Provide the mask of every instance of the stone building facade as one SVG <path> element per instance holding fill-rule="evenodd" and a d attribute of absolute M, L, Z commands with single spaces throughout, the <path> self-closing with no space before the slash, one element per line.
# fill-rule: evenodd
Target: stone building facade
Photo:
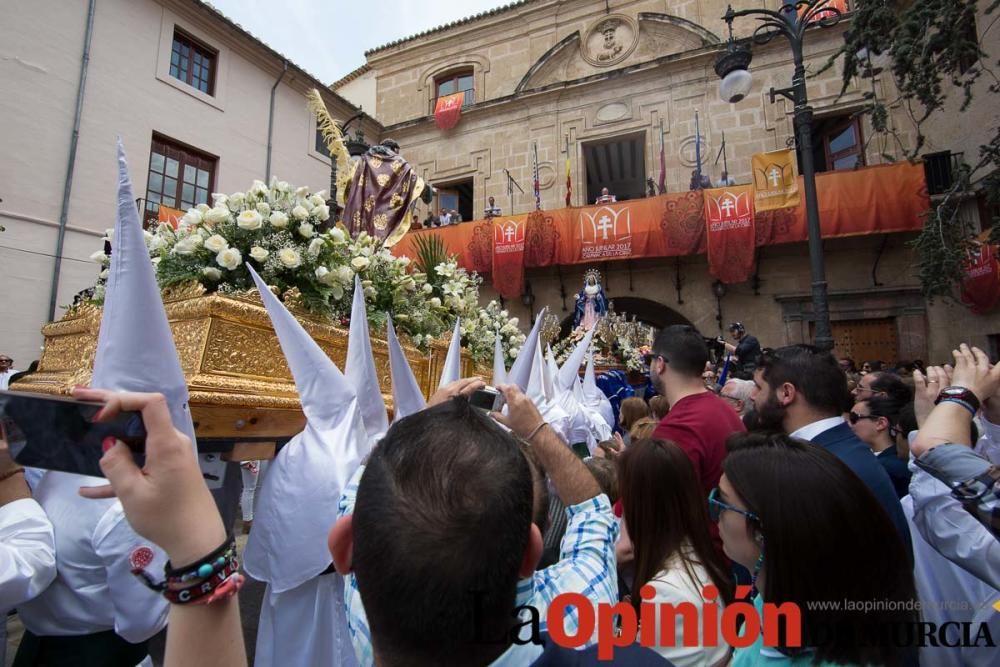
<path fill-rule="evenodd" d="M 739 183 L 750 182 L 751 155 L 792 145 L 792 104 L 780 96 L 772 103 L 769 89 L 788 87 L 792 73 L 790 51 L 783 37 L 753 49 L 751 94 L 736 104 L 721 101 L 714 65 L 729 36 L 724 20 L 727 0 L 525 0 L 369 51 L 362 75 L 376 80 L 375 116 L 420 174 L 446 196 L 435 205 L 453 209 L 456 201 L 478 218 L 492 195 L 506 214 L 532 210 L 533 155 L 537 149 L 543 209 L 565 206 L 565 158 L 569 155 L 573 206 L 588 204 L 603 184 L 624 199 L 643 196 L 646 178 L 658 180 L 661 140 L 665 155 L 667 191 L 687 190 L 695 164 L 697 111 L 703 172 L 716 183 L 721 175 L 723 137 L 729 175 Z M 907 233 L 827 241 L 825 248 L 832 318 L 839 352 L 862 358 L 945 360 L 952 345 L 961 339 L 996 350 L 1000 313 L 976 317 L 958 303 L 927 303 L 920 293 Z M 766 347 L 811 339 L 810 275 L 806 244 L 761 248 L 756 282 L 730 286 L 719 300 L 714 294 L 705 256 L 601 264 L 609 295 L 621 309 L 659 325 L 673 321 L 692 322 L 708 336 L 732 320 L 742 320 Z M 894 100 L 894 82 L 884 73 L 856 79 L 842 97 L 839 65 L 820 71 L 842 43 L 850 16 L 835 27 L 809 29 L 805 49 L 810 104 L 814 107 L 819 169 L 880 164 L 903 155 L 895 140 L 875 133 L 866 117 L 853 118 L 872 89 L 880 99 Z M 586 265 L 528 270 L 532 298 L 508 306 L 525 321 L 544 304 L 569 315 Z M 453 130 L 439 130 L 432 114 L 437 96 L 458 91 L 466 93 L 460 121 Z M 969 118 L 980 118 L 960 139 L 971 146 L 997 119 L 986 95 L 980 95 Z M 903 106 L 892 106 L 889 123 L 903 147 L 913 145 L 913 126 Z M 953 131 L 937 135 L 937 150 L 962 150 Z M 756 23 L 747 17 L 734 23 L 735 38 L 748 37 Z M 509 177 L 522 188 L 508 197 Z M 776 10 L 777 0 L 763 3 Z"/>

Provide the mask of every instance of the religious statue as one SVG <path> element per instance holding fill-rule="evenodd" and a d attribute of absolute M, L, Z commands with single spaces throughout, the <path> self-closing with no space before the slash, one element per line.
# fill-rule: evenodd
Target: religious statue
<path fill-rule="evenodd" d="M 595 269 L 589 269 L 584 275 L 584 286 L 578 294 L 576 298 L 574 321 L 574 328 L 582 325 L 585 330 L 591 329 L 607 312 L 608 308 L 603 289 L 600 283 L 600 273 Z"/>
<path fill-rule="evenodd" d="M 337 204 L 343 207 L 343 223 L 353 239 L 363 231 L 384 241 L 385 246 L 392 246 L 409 230 L 413 218 L 415 203 L 422 194 L 429 195 L 431 190 L 399 153 L 399 146 L 394 140 L 387 139 L 372 147 L 356 160 L 352 161 L 348 153 L 338 124 L 329 114 L 318 92 L 314 90 L 309 95 L 311 109 L 317 117 L 317 124 L 337 165 L 337 179 L 335 193 Z"/>

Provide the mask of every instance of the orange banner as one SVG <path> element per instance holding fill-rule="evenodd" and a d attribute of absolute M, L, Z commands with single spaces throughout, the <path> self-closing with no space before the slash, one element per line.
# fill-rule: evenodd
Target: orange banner
<path fill-rule="evenodd" d="M 690 191 L 604 205 L 540 211 L 504 219 L 527 220 L 523 264 L 526 268 L 586 263 L 608 260 L 692 255 L 707 252 L 705 197 L 702 191 Z M 823 238 L 901 232 L 919 230 L 930 206 L 922 163 L 905 163 L 817 175 L 817 197 Z M 476 221 L 435 229 L 409 232 L 392 251 L 413 257 L 412 238 L 418 234 L 438 234 L 465 269 L 486 273 L 492 271 L 494 230 L 490 221 Z M 807 241 L 804 196 L 798 207 L 754 212 L 756 246 Z M 800 176 L 797 184 L 801 193 L 803 186 Z"/>
<path fill-rule="evenodd" d="M 753 274 L 756 250 L 755 241 L 753 198 L 753 186 L 743 185 L 704 190 L 706 235 L 709 272 L 724 283 L 737 283 L 746 281 Z"/>
<path fill-rule="evenodd" d="M 158 221 L 161 223 L 168 223 L 175 229 L 177 229 L 180 220 L 185 214 L 185 212 L 180 210 L 168 207 L 161 204 L 158 211 Z"/>
<path fill-rule="evenodd" d="M 494 217 L 493 229 L 494 233 L 493 239 L 492 276 L 493 286 L 503 298 L 517 298 L 523 290 L 524 280 L 524 256 L 527 220 L 527 216 L 519 216 L 512 218 Z"/>
<path fill-rule="evenodd" d="M 786 149 L 765 153 L 753 154 L 752 162 L 754 208 L 757 213 L 772 210 L 799 206 L 800 201 L 798 181 L 796 177 L 796 158 L 793 150 Z"/>
<path fill-rule="evenodd" d="M 453 128 L 459 120 L 465 94 L 464 92 L 459 92 L 450 95 L 439 97 L 436 102 L 434 114 L 436 126 L 440 129 L 445 130 Z"/>

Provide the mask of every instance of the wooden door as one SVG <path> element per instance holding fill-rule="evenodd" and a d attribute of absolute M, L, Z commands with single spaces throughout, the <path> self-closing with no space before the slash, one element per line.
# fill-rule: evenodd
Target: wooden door
<path fill-rule="evenodd" d="M 835 344 L 834 353 L 838 359 L 848 357 L 854 360 L 859 368 L 863 361 L 879 360 L 894 365 L 898 360 L 898 337 L 894 318 L 878 318 L 874 319 L 832 321 L 831 328 Z M 814 334 L 814 324 L 810 323 L 810 331 Z"/>

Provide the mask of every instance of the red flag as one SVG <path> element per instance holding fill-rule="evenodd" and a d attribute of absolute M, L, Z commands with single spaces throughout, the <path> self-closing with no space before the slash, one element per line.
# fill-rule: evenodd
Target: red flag
<path fill-rule="evenodd" d="M 457 123 L 459 119 L 464 99 L 465 92 L 459 92 L 450 95 L 439 97 L 436 103 L 434 115 L 436 124 L 439 129 L 446 130 L 453 128 Z"/>
<path fill-rule="evenodd" d="M 746 281 L 752 274 L 755 262 L 755 233 L 752 186 L 744 185 L 704 190 L 707 248 L 710 273 L 724 283 L 734 283 Z"/>
<path fill-rule="evenodd" d="M 967 260 L 965 276 L 961 286 L 961 299 L 970 309 L 973 313 L 984 314 L 995 309 L 1000 301 L 1000 266 L 998 266 L 995 247 L 986 242 L 982 242 L 971 250 Z"/>

